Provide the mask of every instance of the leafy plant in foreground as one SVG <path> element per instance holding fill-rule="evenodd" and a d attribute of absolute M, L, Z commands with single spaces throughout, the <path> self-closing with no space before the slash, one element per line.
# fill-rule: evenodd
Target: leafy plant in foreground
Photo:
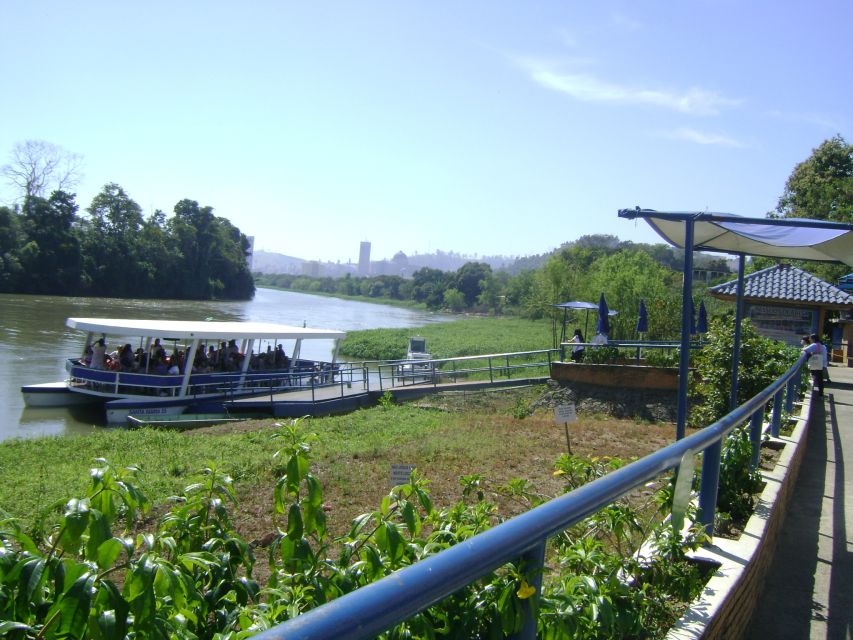
<path fill-rule="evenodd" d="M 313 437 L 295 420 L 273 434 L 282 444 L 276 455 L 281 473 L 274 490 L 274 539 L 269 549 L 270 580 L 263 589 L 253 578 L 255 559 L 251 548 L 233 531 L 228 508 L 237 502 L 230 477 L 210 466 L 177 497 L 152 531 L 127 536 L 130 527 L 142 527 L 133 517 L 150 506 L 136 485 L 137 468 L 115 469 L 102 460 L 92 472 L 92 486 L 85 496 L 68 502 L 57 526 L 36 539 L 25 534 L 11 517 L 3 520 L 0 529 L 0 632 L 11 638 L 200 638 L 222 640 L 246 638 L 477 535 L 502 521 L 495 504 L 486 499 L 485 480 L 477 474 L 462 478 L 462 499 L 441 510 L 433 505 L 426 481 L 414 473 L 409 483 L 393 488 L 376 509 L 355 518 L 347 535 L 331 540 L 327 529 L 322 483 L 311 473 Z M 525 601 L 533 602 L 542 638 L 631 637 L 664 627 L 673 614 L 664 603 L 669 593 L 685 599 L 696 589 L 697 579 L 685 561 L 684 551 L 696 538 L 683 540 L 669 529 L 642 523 L 649 514 L 624 501 L 610 506 L 555 539 L 548 564 L 560 570 L 545 574 L 543 591 L 538 594 L 532 570 L 517 562 L 507 563 L 382 635 L 386 638 L 493 638 L 516 634 L 522 625 Z M 565 477 L 567 490 L 596 478 L 622 464 L 614 459 L 561 457 L 557 473 Z M 519 478 L 496 492 L 533 506 L 545 499 L 530 483 Z M 651 532 L 656 554 L 641 556 L 637 547 Z M 112 529 L 122 523 L 124 533 L 114 537 Z"/>

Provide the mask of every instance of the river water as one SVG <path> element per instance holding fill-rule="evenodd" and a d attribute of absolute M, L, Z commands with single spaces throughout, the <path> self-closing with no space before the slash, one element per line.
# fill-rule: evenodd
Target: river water
<path fill-rule="evenodd" d="M 80 356 L 86 334 L 64 326 L 67 317 L 87 317 L 270 322 L 315 328 L 350 330 L 420 326 L 428 323 L 449 320 L 447 316 L 382 305 L 269 289 L 258 288 L 254 300 L 244 302 L 153 300 L 35 296 L 0 294 L 0 440 L 19 437 L 25 438 L 47 435 L 80 434 L 92 431 L 103 418 L 100 408 L 80 407 L 69 409 L 33 409 L 25 407 L 20 391 L 22 385 L 63 380 L 66 376 L 64 364 L 66 358 Z M 301 357 L 323 360 L 331 359 L 333 341 L 304 341 Z M 292 351 L 285 341 L 285 351 Z"/>

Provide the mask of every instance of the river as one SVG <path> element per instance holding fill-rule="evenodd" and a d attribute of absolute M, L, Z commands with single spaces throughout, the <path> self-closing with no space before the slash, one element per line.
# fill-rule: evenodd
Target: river
<path fill-rule="evenodd" d="M 64 368 L 65 358 L 78 356 L 82 351 L 85 334 L 65 327 L 66 317 L 85 317 L 272 322 L 316 328 L 350 330 L 377 328 L 412 327 L 451 319 L 446 316 L 402 308 L 278 290 L 259 288 L 253 300 L 240 302 L 118 299 L 0 294 L 0 436 L 0 440 L 19 437 L 24 438 L 48 435 L 83 434 L 92 431 L 103 419 L 101 410 L 84 407 L 69 409 L 31 409 L 24 406 L 20 390 L 23 385 L 61 380 L 67 376 Z M 332 348 L 332 341 L 305 341 L 301 356 L 314 359 L 330 359 Z"/>

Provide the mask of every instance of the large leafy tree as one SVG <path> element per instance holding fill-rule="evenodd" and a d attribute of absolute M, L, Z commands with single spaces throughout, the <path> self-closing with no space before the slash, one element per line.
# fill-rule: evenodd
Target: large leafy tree
<path fill-rule="evenodd" d="M 455 281 L 455 288 L 464 296 L 464 306 L 469 308 L 474 306 L 483 289 L 486 285 L 486 281 L 491 278 L 492 270 L 489 264 L 477 262 L 468 262 L 457 270 Z"/>
<path fill-rule="evenodd" d="M 13 292 L 18 290 L 18 284 L 24 273 L 23 267 L 20 262 L 19 248 L 23 245 L 23 234 L 19 219 L 20 217 L 16 211 L 8 207 L 0 207 L 0 292 Z"/>
<path fill-rule="evenodd" d="M 776 210 L 780 216 L 818 219 L 849 223 L 853 223 L 853 145 L 847 144 L 843 137 L 838 135 L 823 142 L 818 148 L 814 149 L 810 157 L 796 166 L 786 183 L 784 193 L 780 198 Z"/>
<path fill-rule="evenodd" d="M 183 199 L 175 207 L 175 216 L 166 223 L 174 238 L 180 258 L 176 265 L 180 272 L 174 274 L 173 283 L 177 285 L 176 297 L 192 299 L 227 298 L 251 298 L 254 293 L 254 284 L 246 262 L 249 240 L 225 219 L 214 217 L 212 207 L 199 205 L 197 201 Z"/>
<path fill-rule="evenodd" d="M 26 198 L 23 209 L 23 225 L 26 241 L 19 254 L 21 265 L 26 272 L 26 277 L 19 282 L 19 290 L 28 293 L 43 293 L 72 292 L 78 289 L 82 270 L 82 262 L 80 240 L 76 227 L 78 208 L 73 195 L 56 190 L 48 200 L 35 196 Z"/>
<path fill-rule="evenodd" d="M 838 135 L 823 142 L 807 159 L 796 166 L 786 182 L 784 193 L 780 198 L 774 215 L 785 217 L 807 218 L 848 223 L 853 223 L 853 145 L 848 144 L 842 136 Z M 851 269 L 847 266 L 828 263 L 796 262 L 797 266 L 833 284 Z M 763 268 L 772 264 L 773 260 L 757 260 L 754 268 Z"/>
<path fill-rule="evenodd" d="M 93 290 L 99 292 L 107 291 L 122 295 L 148 296 L 152 290 L 152 281 L 155 276 L 145 258 L 146 252 L 141 242 L 143 219 L 141 207 L 116 183 L 108 183 L 93 199 L 88 209 L 89 217 L 85 245 L 86 270 L 90 277 Z"/>

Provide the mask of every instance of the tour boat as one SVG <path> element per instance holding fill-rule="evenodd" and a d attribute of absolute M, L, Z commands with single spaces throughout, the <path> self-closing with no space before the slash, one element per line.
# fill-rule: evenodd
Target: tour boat
<path fill-rule="evenodd" d="M 128 417 L 165 419 L 185 413 L 210 413 L 219 411 L 225 401 L 258 395 L 267 395 L 310 384 L 333 382 L 338 344 L 346 335 L 343 331 L 298 327 L 269 323 L 83 318 L 68 318 L 65 325 L 87 333 L 80 356 L 66 359 L 68 378 L 64 381 L 22 386 L 25 404 L 30 407 L 59 407 L 87 403 L 104 403 L 107 425 L 127 425 Z M 84 358 L 86 350 L 100 338 L 104 338 L 108 349 L 126 344 L 147 355 L 158 338 L 166 352 L 183 351 L 185 366 L 180 374 L 154 373 L 150 367 L 150 357 L 145 357 L 146 365 L 135 370 L 90 367 Z M 237 355 L 230 370 L 194 371 L 197 351 L 222 344 L 231 345 Z M 304 340 L 334 340 L 332 362 L 320 362 L 300 358 L 301 348 Z M 283 340 L 294 345 L 285 363 L 259 365 L 262 345 L 279 347 Z"/>

